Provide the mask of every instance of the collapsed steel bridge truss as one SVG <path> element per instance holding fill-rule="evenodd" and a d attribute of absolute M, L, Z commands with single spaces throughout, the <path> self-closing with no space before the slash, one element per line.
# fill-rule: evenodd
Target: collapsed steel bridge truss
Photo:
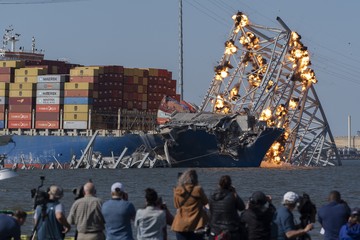
<path fill-rule="evenodd" d="M 306 47 L 302 44 L 300 35 L 293 31 L 278 17 L 280 28 L 274 28 L 257 25 L 250 22 L 245 14 L 239 12 L 233 16 L 234 24 L 229 38 L 225 43 L 225 50 L 218 66 L 214 67 L 215 74 L 199 110 L 216 112 L 222 114 L 245 111 L 266 122 L 268 126 L 280 127 L 285 129 L 283 136 L 271 147 L 264 160 L 279 163 L 284 162 L 300 166 L 334 166 L 341 165 L 340 159 L 332 133 L 314 86 L 317 82 L 314 71 L 309 67 L 311 64 L 309 54 Z"/>

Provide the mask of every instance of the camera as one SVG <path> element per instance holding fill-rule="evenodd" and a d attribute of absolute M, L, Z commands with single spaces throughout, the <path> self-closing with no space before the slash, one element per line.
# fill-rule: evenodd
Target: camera
<path fill-rule="evenodd" d="M 76 200 L 80 198 L 84 197 L 84 191 L 83 186 L 79 186 L 79 187 L 73 189 L 72 191 L 75 197 L 74 200 Z"/>
<path fill-rule="evenodd" d="M 43 185 L 45 178 L 44 176 L 40 176 L 40 179 L 41 183 L 38 187 L 38 188 L 31 189 L 31 198 L 35 199 L 34 200 L 34 208 L 35 210 L 38 205 L 46 206 L 47 203 L 49 199 L 48 191 L 44 191 L 40 189 Z"/>

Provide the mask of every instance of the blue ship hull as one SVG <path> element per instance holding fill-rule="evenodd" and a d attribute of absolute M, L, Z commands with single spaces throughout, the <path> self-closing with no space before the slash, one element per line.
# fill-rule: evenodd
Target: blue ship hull
<path fill-rule="evenodd" d="M 253 141 L 238 145 L 231 148 L 232 152 L 226 151 L 220 151 L 219 144 L 219 139 L 214 135 L 205 130 L 192 130 L 182 131 L 177 133 L 176 144 L 166 147 L 171 158 L 171 167 L 259 167 L 266 153 L 275 140 L 283 133 L 283 129 L 273 128 L 266 128 L 256 135 L 252 136 Z M 14 135 L 11 142 L 6 145 L 0 146 L 0 154 L 6 155 L 5 164 L 24 163 L 34 163 L 45 164 L 54 162 L 56 160 L 60 163 L 69 163 L 74 156 L 79 159 L 92 137 L 80 136 L 40 136 Z M 99 152 L 104 156 L 119 156 L 125 148 L 129 148 L 125 154 L 129 155 L 142 145 L 144 145 L 149 149 L 160 149 L 160 152 L 164 150 L 164 138 L 160 135 L 129 134 L 118 137 L 114 136 L 97 136 L 93 148 L 93 152 Z"/>
<path fill-rule="evenodd" d="M 176 141 L 177 144 L 169 148 L 169 154 L 175 160 L 172 165 L 174 167 L 259 167 L 266 153 L 276 139 L 283 133 L 283 129 L 273 128 L 266 128 L 257 136 L 255 141 L 247 145 L 236 146 L 233 148 L 234 154 L 222 153 L 219 149 L 219 143 L 215 136 L 215 135 L 210 134 L 206 131 L 198 130 L 197 131 L 189 130 L 178 134 Z"/>
<path fill-rule="evenodd" d="M 81 157 L 82 153 L 85 149 L 91 138 L 92 137 L 80 136 L 38 136 L 14 135 L 11 142 L 6 145 L 0 147 L 0 154 L 4 154 L 6 157 L 5 164 L 22 163 L 22 159 L 27 163 L 39 163 L 44 164 L 54 162 L 55 159 L 61 163 L 69 163 L 74 155 L 75 155 L 77 159 Z M 127 153 L 131 153 L 143 143 L 139 134 L 129 134 L 118 137 L 114 136 L 97 136 L 93 147 L 94 152 L 99 152 L 104 156 L 119 156 L 126 146 L 128 149 Z"/>

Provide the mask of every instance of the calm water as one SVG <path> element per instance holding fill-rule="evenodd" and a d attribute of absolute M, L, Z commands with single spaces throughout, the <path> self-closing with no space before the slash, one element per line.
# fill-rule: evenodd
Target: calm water
<path fill-rule="evenodd" d="M 110 187 L 114 182 L 119 181 L 123 183 L 129 195 L 129 200 L 133 202 L 136 208 L 144 207 L 144 189 L 150 187 L 155 188 L 173 213 L 175 212 L 172 202 L 172 190 L 176 183 L 178 173 L 186 169 L 176 169 L 130 169 L 108 170 L 97 169 L 91 170 L 18 170 L 19 176 L 17 177 L 0 181 L 0 210 L 21 208 L 27 211 L 32 211 L 33 205 L 30 190 L 40 185 L 40 176 L 45 176 L 44 190 L 52 184 L 57 184 L 63 187 L 65 191 L 62 201 L 68 213 L 74 198 L 72 189 L 81 185 L 91 178 L 97 189 L 97 196 L 105 200 L 110 199 Z M 359 183 L 360 161 L 348 160 L 343 162 L 343 166 L 339 167 L 271 169 L 259 168 L 227 169 L 197 169 L 199 180 L 206 193 L 210 194 L 215 187 L 220 176 L 226 174 L 231 176 L 237 191 L 244 201 L 248 199 L 253 191 L 260 190 L 272 196 L 274 205 L 279 207 L 283 193 L 291 190 L 301 194 L 305 192 L 309 194 L 314 202 L 318 207 L 326 203 L 328 193 L 332 190 L 338 190 L 351 207 L 360 207 L 360 190 Z M 32 214 L 22 229 L 23 234 L 30 234 L 33 227 Z M 319 232 L 320 228 L 317 223 L 311 234 L 314 239 L 321 239 Z M 170 239 L 174 238 L 170 230 Z"/>

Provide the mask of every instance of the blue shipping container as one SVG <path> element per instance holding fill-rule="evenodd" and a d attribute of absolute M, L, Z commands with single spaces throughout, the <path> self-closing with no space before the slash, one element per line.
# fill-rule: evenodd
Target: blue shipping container
<path fill-rule="evenodd" d="M 65 97 L 64 100 L 64 104 L 92 104 L 93 102 L 93 98 L 79 97 Z"/>

